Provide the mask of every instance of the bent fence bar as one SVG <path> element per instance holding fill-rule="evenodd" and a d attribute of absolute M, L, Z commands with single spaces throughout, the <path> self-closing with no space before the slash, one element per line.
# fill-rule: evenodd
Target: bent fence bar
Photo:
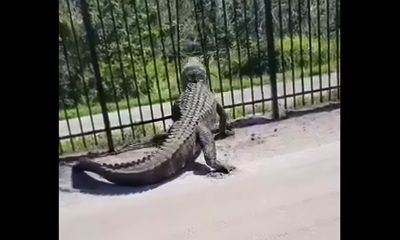
<path fill-rule="evenodd" d="M 340 0 L 166 0 L 59 0 L 59 154 L 103 148 L 114 151 L 115 146 L 130 143 L 166 130 L 171 121 L 171 105 L 181 92 L 179 75 L 184 59 L 189 56 L 199 56 L 203 61 L 210 79 L 210 87 L 232 118 L 269 112 L 277 119 L 281 107 L 288 109 L 330 101 L 339 101 L 340 94 Z"/>

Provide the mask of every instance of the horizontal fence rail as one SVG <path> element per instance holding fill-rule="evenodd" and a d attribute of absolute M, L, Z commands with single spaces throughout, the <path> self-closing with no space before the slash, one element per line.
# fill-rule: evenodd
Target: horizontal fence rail
<path fill-rule="evenodd" d="M 59 0 L 59 154 L 98 149 L 106 149 L 113 151 L 115 146 L 135 142 L 147 136 L 166 131 L 171 122 L 171 106 L 180 93 L 180 74 L 183 61 L 189 56 L 199 56 L 204 63 L 210 82 L 210 88 L 232 118 L 248 115 L 271 113 L 274 118 L 279 118 L 279 107 L 290 109 L 325 102 L 340 100 L 340 0 L 164 0 Z"/>

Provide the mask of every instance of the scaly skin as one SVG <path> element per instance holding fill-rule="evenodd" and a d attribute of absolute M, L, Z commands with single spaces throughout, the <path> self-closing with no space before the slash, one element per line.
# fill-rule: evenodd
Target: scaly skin
<path fill-rule="evenodd" d="M 211 130 L 217 120 L 217 113 L 219 116 L 219 128 L 221 134 L 230 135 L 234 134 L 232 130 L 228 128 L 227 115 L 223 108 L 216 100 L 213 93 L 209 90 L 208 81 L 204 67 L 197 58 L 189 58 L 188 63 L 184 66 L 181 77 L 182 87 L 184 91 L 172 108 L 172 117 L 173 123 L 167 134 L 166 138 L 160 147 L 156 151 L 142 159 L 120 164 L 100 164 L 92 161 L 86 160 L 81 161 L 74 165 L 74 170 L 83 171 L 90 171 L 98 174 L 109 181 L 119 185 L 139 186 L 158 183 L 174 175 L 184 169 L 187 165 L 200 150 L 203 150 L 204 155 L 207 165 L 217 171 L 228 173 L 236 167 L 222 163 L 217 160 L 215 144 Z"/>

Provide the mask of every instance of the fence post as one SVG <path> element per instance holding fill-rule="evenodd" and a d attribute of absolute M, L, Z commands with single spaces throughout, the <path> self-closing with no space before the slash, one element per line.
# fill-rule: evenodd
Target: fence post
<path fill-rule="evenodd" d="M 108 146 L 110 152 L 114 152 L 114 146 L 111 131 L 107 108 L 104 96 L 104 91 L 101 78 L 98 61 L 98 57 L 96 51 L 96 34 L 94 29 L 91 23 L 91 17 L 88 8 L 88 3 L 84 0 L 80 0 L 81 4 L 81 11 L 84 24 L 86 30 L 86 34 L 89 48 L 91 57 L 91 61 L 94 72 L 98 97 L 100 104 L 107 138 Z"/>
<path fill-rule="evenodd" d="M 271 90 L 272 103 L 272 107 L 273 119 L 277 120 L 279 117 L 278 101 L 276 76 L 277 70 L 276 56 L 275 49 L 273 27 L 271 8 L 271 0 L 264 0 L 265 8 L 265 16 L 266 30 L 267 46 L 267 50 L 269 70 Z"/>

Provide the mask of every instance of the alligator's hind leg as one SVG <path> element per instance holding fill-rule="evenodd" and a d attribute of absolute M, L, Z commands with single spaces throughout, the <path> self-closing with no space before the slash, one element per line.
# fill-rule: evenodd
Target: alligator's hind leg
<path fill-rule="evenodd" d="M 200 144 L 202 148 L 206 164 L 217 171 L 221 172 L 225 172 L 227 173 L 235 169 L 235 167 L 228 164 L 221 163 L 221 162 L 217 160 L 215 142 L 213 138 L 213 135 L 210 129 L 203 125 L 199 125 L 197 128 L 198 135 Z"/>

